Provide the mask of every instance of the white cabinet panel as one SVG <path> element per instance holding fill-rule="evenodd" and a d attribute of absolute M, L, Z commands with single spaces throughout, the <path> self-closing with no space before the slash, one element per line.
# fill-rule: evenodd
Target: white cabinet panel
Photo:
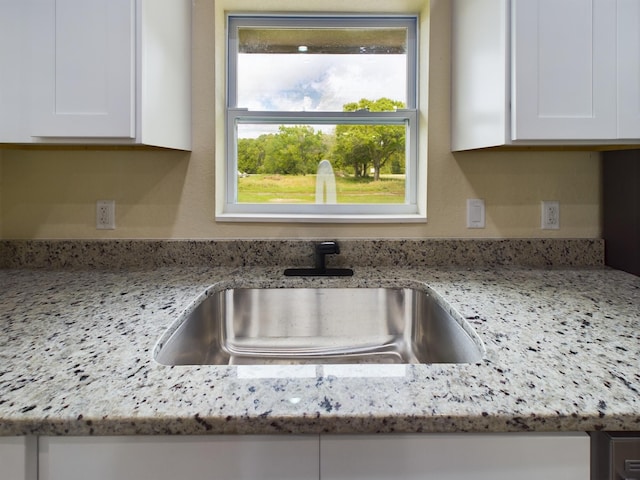
<path fill-rule="evenodd" d="M 335 436 L 321 436 L 321 480 L 468 480 L 472 478 L 476 480 L 585 480 L 589 478 L 589 437 L 585 434 L 427 434 L 423 435 Z"/>
<path fill-rule="evenodd" d="M 616 14 L 611 0 L 537 0 L 512 3 L 512 57 L 513 61 L 512 84 L 512 140 L 520 140 L 616 138 Z"/>
<path fill-rule="evenodd" d="M 618 138 L 629 139 L 640 139 L 640 2 L 636 0 L 618 0 L 618 40 L 617 44 L 618 50 L 618 113 L 619 117 L 618 130 Z"/>
<path fill-rule="evenodd" d="M 36 457 L 37 441 L 35 437 L 23 437 L 0 437 L 0 478 L 3 480 L 37 480 L 37 461 Z"/>
<path fill-rule="evenodd" d="M 25 42 L 21 41 L 22 37 L 22 32 L 28 29 L 27 13 L 24 7 L 27 1 L 0 0 L 0 142 L 22 142 L 30 140 L 27 131 L 28 113 L 24 107 L 26 103 L 26 92 L 23 87 L 28 80 L 28 72 L 24 65 L 24 59 L 28 57 L 28 52 Z"/>
<path fill-rule="evenodd" d="M 0 138 L 0 143 L 147 145 L 186 150 L 191 148 L 191 0 L 0 0 Z"/>
<path fill-rule="evenodd" d="M 191 149 L 191 45 L 190 41 L 191 21 L 191 10 L 187 0 L 138 0 L 138 8 L 140 41 L 139 58 L 139 126 L 137 134 L 141 143 L 185 149 Z"/>
<path fill-rule="evenodd" d="M 32 64 L 33 79 L 31 94 L 31 135 L 45 137 L 135 137 L 134 91 L 135 87 L 135 53 L 134 22 L 135 2 L 131 0 L 52 0 L 34 3 L 30 16 L 32 23 L 30 39 L 32 43 Z"/>
<path fill-rule="evenodd" d="M 640 142 L 640 2 L 635 0 L 452 0 L 452 116 L 451 149 L 455 151 L 509 145 L 531 146 L 581 145 L 598 147 L 612 145 L 634 145 Z"/>
<path fill-rule="evenodd" d="M 390 480 L 465 480 L 472 478 L 479 480 L 539 480 L 584 480 L 589 478 L 590 439 L 585 433 L 524 434 L 507 433 L 503 434 L 442 434 L 282 436 L 265 435 L 251 436 L 220 435 L 208 436 L 125 436 L 103 437 L 39 437 L 38 463 L 33 456 L 26 463 L 38 467 L 39 480 L 121 480 L 147 478 L 166 480 L 177 478 L 223 480 Z M 36 480 L 35 467 L 29 473 L 16 467 L 16 457 L 25 465 L 25 443 L 13 439 L 0 441 L 0 461 L 16 474 L 5 478 L 9 480 Z"/>
<path fill-rule="evenodd" d="M 452 3 L 452 28 L 453 32 L 452 57 L 452 149 L 457 150 L 504 144 L 510 117 L 509 113 L 505 107 L 508 103 L 510 77 L 506 54 L 509 47 L 509 41 L 505 27 L 508 21 L 507 0 L 457 0 Z"/>
<path fill-rule="evenodd" d="M 318 436 L 238 436 L 228 435 L 224 436 L 142 436 L 120 437 L 40 437 L 39 442 L 39 480 L 116 480 L 143 479 L 166 480 L 185 479 L 238 480 L 318 480 Z"/>

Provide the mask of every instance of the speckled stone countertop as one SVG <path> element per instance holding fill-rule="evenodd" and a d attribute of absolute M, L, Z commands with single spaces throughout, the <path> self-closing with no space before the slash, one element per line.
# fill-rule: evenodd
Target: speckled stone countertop
<path fill-rule="evenodd" d="M 353 278 L 285 278 L 280 267 L 219 267 L 165 266 L 108 270 L 83 269 L 61 270 L 10 268 L 0 272 L 0 435 L 33 434 L 159 434 L 377 432 L 540 431 L 640 430 L 640 277 L 600 267 L 549 269 L 522 267 L 418 267 L 358 267 Z M 470 322 L 484 343 L 486 356 L 479 364 L 435 364 L 429 365 L 316 367 L 313 375 L 301 374 L 296 366 L 265 369 L 230 366 L 170 367 L 157 364 L 151 355 L 161 334 L 199 299 L 217 289 L 242 286 L 303 286 L 429 286 Z"/>

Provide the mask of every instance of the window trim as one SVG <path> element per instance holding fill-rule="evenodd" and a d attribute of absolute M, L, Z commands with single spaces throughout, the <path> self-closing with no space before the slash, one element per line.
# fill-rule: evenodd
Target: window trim
<path fill-rule="evenodd" d="M 419 45 L 419 16 L 415 14 L 297 14 L 293 13 L 265 14 L 244 14 L 228 13 L 225 20 L 227 27 L 225 52 L 226 56 L 225 137 L 224 194 L 216 197 L 223 200 L 222 208 L 216 208 L 216 221 L 293 221 L 304 222 L 353 223 L 364 222 L 369 223 L 426 222 L 426 193 L 419 186 L 420 180 L 426 177 L 426 162 L 419 163 L 420 118 L 418 85 Z M 409 28 L 409 38 L 407 56 L 407 108 L 393 112 L 295 112 L 253 111 L 235 107 L 237 94 L 236 85 L 237 37 L 229 33 L 239 26 L 265 26 L 265 18 L 270 26 L 318 27 L 320 22 L 326 28 L 347 26 L 382 27 L 405 26 Z M 384 124 L 407 125 L 406 152 L 406 195 L 404 204 L 282 204 L 278 205 L 237 203 L 237 124 L 253 122 L 280 124 Z"/>

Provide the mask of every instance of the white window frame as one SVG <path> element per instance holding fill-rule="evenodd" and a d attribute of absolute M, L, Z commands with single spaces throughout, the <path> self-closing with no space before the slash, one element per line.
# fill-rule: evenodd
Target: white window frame
<path fill-rule="evenodd" d="M 415 14 L 358 14 L 338 15 L 280 13 L 276 15 L 260 14 L 226 14 L 225 77 L 226 81 L 224 155 L 217 155 L 218 163 L 223 157 L 225 165 L 218 165 L 217 172 L 218 176 L 217 187 L 224 190 L 217 195 L 216 220 L 221 221 L 295 222 L 362 223 L 426 222 L 426 152 L 420 153 L 420 147 L 426 143 L 419 141 L 422 134 L 418 124 L 420 116 L 418 84 L 419 52 L 419 16 Z M 271 26 L 303 26 L 316 27 L 321 23 L 324 27 L 355 26 L 408 26 L 410 32 L 407 56 L 407 108 L 393 112 L 296 112 L 250 111 L 236 106 L 236 69 L 237 35 L 232 34 L 239 26 L 264 25 L 266 21 Z M 279 125 L 362 124 L 407 125 L 406 150 L 406 183 L 405 202 L 401 204 L 299 204 L 250 204 L 237 202 L 237 123 L 262 123 Z"/>

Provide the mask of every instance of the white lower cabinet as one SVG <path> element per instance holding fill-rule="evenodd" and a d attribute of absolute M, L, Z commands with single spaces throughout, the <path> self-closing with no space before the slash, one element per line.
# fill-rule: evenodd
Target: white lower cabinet
<path fill-rule="evenodd" d="M 183 480 L 395 480 L 508 480 L 589 480 L 589 436 L 583 433 L 569 434 L 420 434 L 382 435 L 182 436 L 39 437 L 38 480 L 126 480 L 130 479 Z M 24 479 L 16 475 L 7 479 Z"/>
<path fill-rule="evenodd" d="M 363 436 L 345 435 L 321 436 L 321 480 L 389 480 L 393 479 L 414 480 L 541 480 L 589 480 L 589 436 L 584 433 L 574 434 L 427 434 Z"/>
<path fill-rule="evenodd" d="M 36 437 L 29 437 L 21 436 L 19 437 L 0 437 L 0 479 L 5 480 L 37 480 L 37 441 Z"/>
<path fill-rule="evenodd" d="M 227 435 L 223 436 L 162 436 L 68 437 L 39 437 L 39 480 L 173 480 L 177 479 L 186 480 L 318 480 L 318 436 L 241 436 Z"/>

